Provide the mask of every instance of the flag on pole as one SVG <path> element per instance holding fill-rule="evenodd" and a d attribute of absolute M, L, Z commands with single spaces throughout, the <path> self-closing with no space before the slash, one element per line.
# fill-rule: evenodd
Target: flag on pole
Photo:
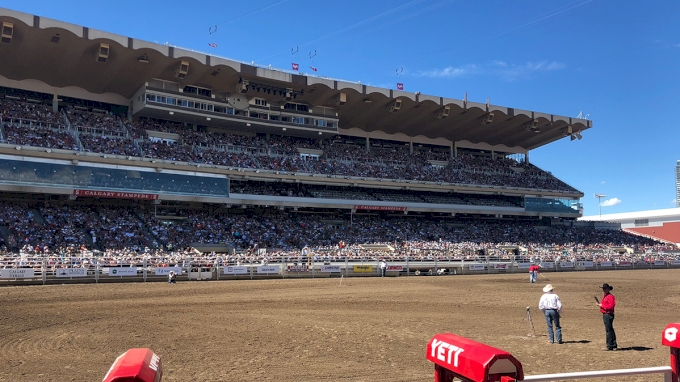
<path fill-rule="evenodd" d="M 299 64 L 295 63 L 292 63 L 292 70 L 297 71 L 299 70 Z"/>
<path fill-rule="evenodd" d="M 404 86 L 403 83 L 397 83 L 397 90 L 402 90 L 402 91 L 404 90 Z"/>
<path fill-rule="evenodd" d="M 310 70 L 311 69 L 315 72 L 317 72 L 317 68 L 315 67 L 310 66 Z"/>
<path fill-rule="evenodd" d="M 209 46 L 213 48 L 217 48 L 217 44 L 215 43 L 208 43 Z"/>

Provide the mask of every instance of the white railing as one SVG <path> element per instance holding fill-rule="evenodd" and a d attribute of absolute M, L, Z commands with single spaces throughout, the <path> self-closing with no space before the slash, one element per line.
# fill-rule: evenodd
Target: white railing
<path fill-rule="evenodd" d="M 541 375 L 525 376 L 523 381 L 542 382 L 566 380 L 584 379 L 610 377 L 621 377 L 635 375 L 664 374 L 664 382 L 672 382 L 672 370 L 671 366 L 661 366 L 659 367 L 637 368 L 609 370 L 594 371 L 546 374 Z"/>

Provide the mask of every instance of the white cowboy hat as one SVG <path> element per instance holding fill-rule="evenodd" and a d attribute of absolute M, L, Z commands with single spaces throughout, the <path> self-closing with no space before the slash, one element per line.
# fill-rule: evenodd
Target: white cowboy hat
<path fill-rule="evenodd" d="M 554 288 L 553 288 L 552 284 L 548 284 L 543 288 L 543 292 L 548 292 L 553 291 Z"/>

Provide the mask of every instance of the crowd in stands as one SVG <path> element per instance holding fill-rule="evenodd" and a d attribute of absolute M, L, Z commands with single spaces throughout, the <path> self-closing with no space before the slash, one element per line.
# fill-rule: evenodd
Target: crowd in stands
<path fill-rule="evenodd" d="M 131 123 L 124 123 L 115 115 L 93 112 L 67 107 L 64 112 L 73 129 L 81 132 L 80 139 L 86 151 L 151 158 L 165 160 L 277 171 L 374 178 L 530 188 L 576 192 L 573 188 L 536 166 L 501 156 L 492 158 L 489 153 L 473 153 L 460 150 L 453 158 L 447 153 L 448 148 L 414 145 L 412 149 L 408 144 L 381 140 L 371 140 L 368 149 L 365 142 L 358 138 L 336 137 L 318 140 L 285 136 L 225 133 L 204 127 L 194 128 L 179 123 L 146 119 Z M 5 126 L 11 133 L 14 142 L 47 147 L 73 147 L 73 141 L 60 134 L 38 133 L 30 128 Z M 51 115 L 43 106 L 4 99 L 2 106 L 3 115 L 15 117 L 26 116 L 46 120 L 58 120 L 60 115 Z M 149 135 L 148 131 L 158 131 L 177 135 L 177 142 L 160 141 Z M 299 149 L 313 149 L 323 153 L 317 156 L 302 158 Z M 43 136 L 52 137 L 44 140 L 36 138 Z M 438 161 L 435 166 L 429 161 Z"/>
<path fill-rule="evenodd" d="M 396 248 L 388 256 L 424 260 L 438 258 L 471 259 L 478 257 L 480 249 L 493 256 L 510 256 L 506 248 L 520 245 L 528 250 L 524 257 L 547 260 L 558 256 L 578 259 L 612 257 L 611 247 L 629 247 L 638 255 L 679 249 L 673 246 L 618 230 L 566 225 L 545 226 L 537 222 L 433 219 L 426 218 L 367 215 L 355 215 L 352 219 L 314 214 L 276 213 L 260 214 L 250 210 L 211 212 L 205 210 L 167 209 L 147 210 L 113 205 L 81 205 L 75 202 L 59 206 L 43 203 L 31 205 L 19 202 L 5 202 L 0 214 L 0 231 L 3 241 L 2 253 L 24 251 L 33 254 L 47 253 L 74 254 L 86 251 L 101 251 L 109 256 L 130 253 L 170 253 L 201 244 L 220 244 L 238 249 L 241 257 L 261 256 L 256 249 L 267 249 L 264 255 L 269 261 L 278 257 L 300 257 L 307 252 L 324 257 L 357 259 L 373 255 L 361 248 L 362 244 L 384 243 Z"/>
<path fill-rule="evenodd" d="M 2 139 L 10 144 L 17 145 L 35 146 L 42 147 L 69 150 L 78 151 L 79 147 L 73 135 L 69 131 L 39 126 L 34 126 L 30 127 L 26 126 L 20 127 L 13 124 L 5 124 L 2 134 Z"/>
<path fill-rule="evenodd" d="M 4 120 L 8 118 L 15 119 L 20 119 L 24 121 L 32 121 L 43 122 L 56 125 L 64 124 L 62 113 L 54 113 L 51 106 L 48 106 L 42 103 L 30 102 L 25 99 L 22 100 L 18 99 L 4 98 L 0 97 L 0 117 Z"/>

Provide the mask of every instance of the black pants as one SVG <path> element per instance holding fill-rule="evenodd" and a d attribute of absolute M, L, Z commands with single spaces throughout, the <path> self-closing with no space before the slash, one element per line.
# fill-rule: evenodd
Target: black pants
<path fill-rule="evenodd" d="M 608 349 L 613 349 L 619 347 L 617 346 L 616 335 L 613 327 L 614 315 L 613 313 L 611 314 L 603 314 L 603 318 L 606 334 L 606 345 Z"/>

